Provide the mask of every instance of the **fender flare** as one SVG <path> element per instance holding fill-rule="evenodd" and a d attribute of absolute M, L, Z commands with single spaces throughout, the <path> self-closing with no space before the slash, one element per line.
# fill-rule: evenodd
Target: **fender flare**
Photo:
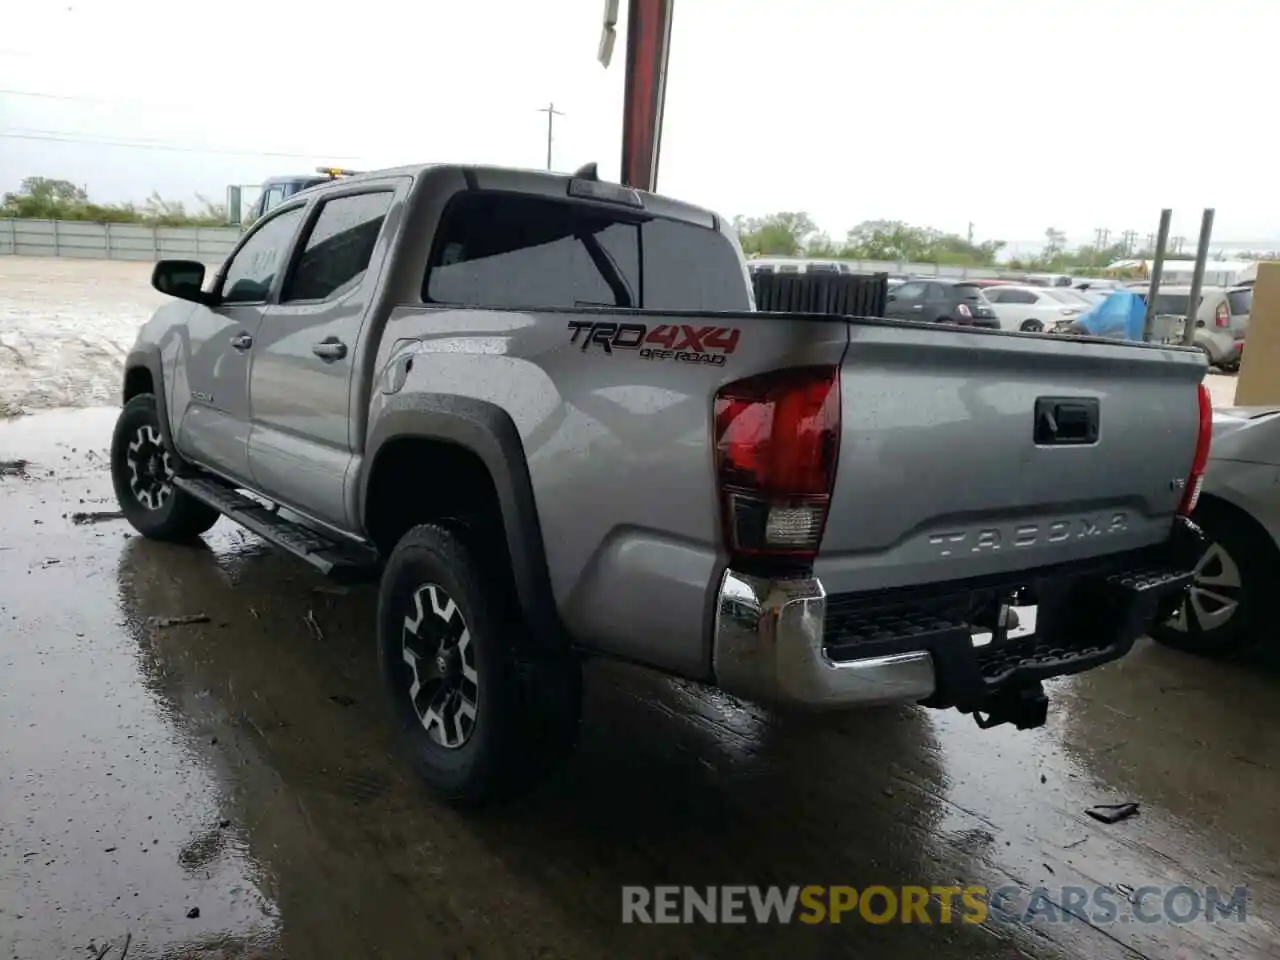
<path fill-rule="evenodd" d="M 186 461 L 181 457 L 171 430 L 171 423 L 168 413 L 162 362 L 158 345 L 136 346 L 127 354 L 121 389 L 121 399 L 122 405 L 128 400 L 126 389 L 130 372 L 136 369 L 145 369 L 149 372 L 153 387 L 152 392 L 156 405 L 162 439 L 180 472 L 188 468 Z"/>
<path fill-rule="evenodd" d="M 510 415 L 494 403 L 456 395 L 412 394 L 391 398 L 375 419 L 367 438 L 365 464 L 359 479 L 357 506 L 362 530 L 365 522 L 368 490 L 379 450 L 390 441 L 412 438 L 451 443 L 476 455 L 489 471 L 497 494 L 519 602 L 537 637 L 560 647 L 567 637 L 555 603 L 533 489 L 522 439 Z"/>

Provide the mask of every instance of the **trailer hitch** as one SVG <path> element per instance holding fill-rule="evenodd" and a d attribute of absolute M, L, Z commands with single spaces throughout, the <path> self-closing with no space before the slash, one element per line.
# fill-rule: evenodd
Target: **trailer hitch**
<path fill-rule="evenodd" d="M 988 696 L 972 711 L 975 721 L 980 728 L 985 730 L 1006 723 L 1011 723 L 1019 730 L 1033 729 L 1044 725 L 1047 719 L 1048 701 L 1041 682 L 1037 681 L 1031 684 L 1022 685 L 999 691 Z"/>

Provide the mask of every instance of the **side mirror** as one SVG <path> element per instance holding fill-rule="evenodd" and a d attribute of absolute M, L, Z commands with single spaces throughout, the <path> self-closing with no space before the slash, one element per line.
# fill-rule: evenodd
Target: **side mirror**
<path fill-rule="evenodd" d="M 202 290 L 206 269 L 204 264 L 196 261 L 178 260 L 162 260 L 154 265 L 151 281 L 153 288 L 164 294 L 197 303 L 211 305 L 214 297 Z"/>
<path fill-rule="evenodd" d="M 887 301 L 894 301 L 897 299 L 897 295 L 893 293 L 889 293 L 887 296 Z"/>

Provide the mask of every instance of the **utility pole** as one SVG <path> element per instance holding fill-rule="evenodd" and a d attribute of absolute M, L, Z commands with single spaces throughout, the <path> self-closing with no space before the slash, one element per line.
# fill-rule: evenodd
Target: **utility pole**
<path fill-rule="evenodd" d="M 1196 258 L 1188 300 L 1188 315 L 1184 321 L 1183 345 L 1190 346 L 1194 344 L 1195 319 L 1198 308 L 1209 251 L 1210 242 L 1215 213 L 1214 208 L 1205 208 L 1203 211 Z"/>
<path fill-rule="evenodd" d="M 555 109 L 553 102 L 550 102 L 547 107 L 539 108 L 537 112 L 543 112 L 547 114 L 546 169 L 551 171 L 552 165 L 553 125 L 555 116 L 564 116 L 564 113 Z"/>
<path fill-rule="evenodd" d="M 974 234 L 974 224 L 971 220 L 969 223 L 968 221 L 967 237 L 966 241 L 968 245 L 972 246 Z"/>
<path fill-rule="evenodd" d="M 1155 317 L 1155 306 L 1161 282 L 1171 220 L 1172 210 L 1166 207 L 1161 213 L 1158 232 L 1156 236 L 1154 257 L 1147 290 L 1143 334 L 1143 342 L 1150 342 L 1153 334 L 1153 324 Z M 1188 323 L 1192 322 L 1192 318 L 1188 318 Z M 1196 311 L 1191 310 L 1192 317 Z"/>

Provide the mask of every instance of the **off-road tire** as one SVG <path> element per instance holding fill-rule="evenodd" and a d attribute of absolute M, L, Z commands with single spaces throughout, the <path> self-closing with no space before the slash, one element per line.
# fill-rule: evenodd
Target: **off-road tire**
<path fill-rule="evenodd" d="M 433 790 L 450 802 L 467 806 L 507 798 L 527 790 L 552 771 L 576 743 L 581 709 L 580 663 L 569 653 L 547 653 L 536 650 L 517 604 L 509 575 L 484 561 L 463 530 L 423 524 L 408 531 L 392 551 L 382 575 L 378 604 L 378 647 L 382 672 L 407 748 L 420 774 Z M 457 653 L 452 664 L 440 657 Z M 456 681 L 456 695 L 445 690 Z"/>
<path fill-rule="evenodd" d="M 155 398 L 152 394 L 138 394 L 128 401 L 119 415 L 113 434 L 110 455 L 112 480 L 118 504 L 126 520 L 142 535 L 151 539 L 176 542 L 189 541 L 210 529 L 220 517 L 217 511 L 173 485 L 174 474 L 171 454 L 164 448 Z"/>
<path fill-rule="evenodd" d="M 1248 652 L 1275 632 L 1269 625 L 1268 601 L 1280 588 L 1280 559 L 1262 531 L 1228 507 L 1209 501 L 1201 504 L 1193 518 L 1203 531 L 1207 546 L 1198 576 L 1218 581 L 1202 584 L 1205 588 L 1235 601 L 1237 605 L 1227 618 L 1218 623 L 1212 622 L 1213 609 L 1209 623 L 1202 623 L 1190 596 L 1184 597 L 1178 608 L 1181 612 L 1152 627 L 1151 636 L 1161 644 L 1209 658 L 1226 659 Z M 1225 585 L 1232 580 L 1238 580 L 1238 587 Z M 1181 617 L 1184 628 L 1175 625 Z M 1201 607 L 1209 602 L 1201 599 Z"/>

